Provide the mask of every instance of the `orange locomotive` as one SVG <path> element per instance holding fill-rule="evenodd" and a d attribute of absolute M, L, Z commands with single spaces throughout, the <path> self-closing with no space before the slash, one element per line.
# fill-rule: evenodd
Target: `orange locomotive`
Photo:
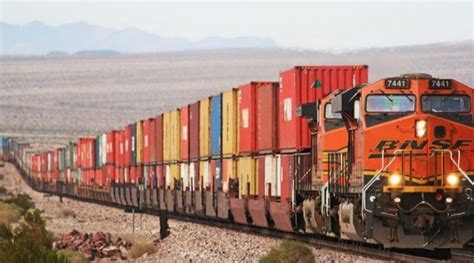
<path fill-rule="evenodd" d="M 400 77 L 381 80 L 369 85 L 360 86 L 338 93 L 334 93 L 319 102 L 316 112 L 319 118 L 310 118 L 314 136 L 318 138 L 313 144 L 313 174 L 312 187 L 300 187 L 298 194 L 303 200 L 303 215 L 306 231 L 335 235 L 341 238 L 368 242 L 381 243 L 386 247 L 433 248 L 459 248 L 473 238 L 474 224 L 474 201 L 473 197 L 474 177 L 474 156 L 473 89 L 454 80 L 433 78 L 426 74 L 407 74 Z"/>

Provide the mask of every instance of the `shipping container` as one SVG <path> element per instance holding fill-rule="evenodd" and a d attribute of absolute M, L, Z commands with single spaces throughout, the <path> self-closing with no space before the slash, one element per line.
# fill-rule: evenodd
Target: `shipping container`
<path fill-rule="evenodd" d="M 124 129 L 124 135 L 123 139 L 124 147 L 124 156 L 123 160 L 124 162 L 124 166 L 130 166 L 131 164 L 131 159 L 132 155 L 131 150 L 132 140 L 132 125 L 127 125 Z"/>
<path fill-rule="evenodd" d="M 238 150 L 239 140 L 239 129 L 238 96 L 237 98 L 238 90 L 236 89 L 230 90 L 232 91 L 223 92 L 222 97 L 222 157 L 236 156 L 239 154 Z"/>
<path fill-rule="evenodd" d="M 239 199 L 243 196 L 254 196 L 258 195 L 258 182 L 256 174 L 256 164 L 255 160 L 251 157 L 242 157 L 237 160 L 237 171 L 239 183 Z"/>
<path fill-rule="evenodd" d="M 199 156 L 201 159 L 210 158 L 210 143 L 211 145 L 210 136 L 210 99 L 204 99 L 200 101 L 199 123 Z"/>
<path fill-rule="evenodd" d="M 164 158 L 164 162 L 172 162 L 176 161 L 180 159 L 180 115 L 179 110 L 174 110 L 169 112 L 164 113 L 163 124 L 163 130 Z"/>
<path fill-rule="evenodd" d="M 195 102 L 197 103 L 190 104 L 189 107 L 189 158 L 193 160 L 195 160 L 199 158 L 199 149 L 200 151 L 199 145 L 200 141 L 199 140 L 200 138 L 199 133 L 200 129 L 199 125 L 200 117 L 199 115 L 200 111 L 200 102 Z"/>
<path fill-rule="evenodd" d="M 210 125 L 211 157 L 220 157 L 222 153 L 222 95 L 217 95 L 212 97 L 211 98 L 211 104 L 210 113 L 211 121 Z"/>
<path fill-rule="evenodd" d="M 95 167 L 95 159 L 96 153 L 95 149 L 96 139 L 94 138 L 79 138 L 78 143 L 78 167 L 84 169 L 94 169 Z"/>
<path fill-rule="evenodd" d="M 280 196 L 281 188 L 281 171 L 278 160 L 279 159 L 272 155 L 267 155 L 263 156 L 256 157 L 257 163 L 257 173 L 259 190 L 259 197 L 276 197 Z"/>
<path fill-rule="evenodd" d="M 232 181 L 236 181 L 237 177 L 237 164 L 235 160 L 231 158 L 229 159 L 222 159 L 222 191 L 226 193 L 229 192 L 230 188 L 230 182 Z"/>
<path fill-rule="evenodd" d="M 269 85 L 263 85 L 257 89 L 257 105 L 256 130 L 256 151 L 259 153 L 275 152 L 277 150 L 279 133 L 278 128 L 278 121 L 277 117 L 278 113 L 278 82 L 274 82 Z"/>
<path fill-rule="evenodd" d="M 159 164 L 163 163 L 164 144 L 163 143 L 164 130 L 163 121 L 163 114 L 156 116 L 155 123 L 155 135 L 156 133 L 155 143 L 156 147 L 155 148 L 155 155 L 156 163 Z"/>
<path fill-rule="evenodd" d="M 131 166 L 135 166 L 137 163 L 137 127 L 136 123 L 134 124 L 130 124 L 131 135 L 130 142 L 130 155 L 131 153 L 130 160 L 130 164 Z"/>
<path fill-rule="evenodd" d="M 211 183 L 209 162 L 208 160 L 204 160 L 199 162 L 199 175 L 200 187 L 199 187 L 202 191 L 209 190 L 210 190 L 210 187 Z"/>
<path fill-rule="evenodd" d="M 76 162 L 77 164 L 77 143 L 75 142 L 70 142 L 69 144 L 68 151 L 69 149 L 68 158 L 68 166 L 70 169 L 75 170 L 77 169 Z"/>
<path fill-rule="evenodd" d="M 278 82 L 251 82 L 239 87 L 238 96 L 240 121 L 239 130 L 239 151 L 241 155 L 253 154 L 258 152 L 259 144 L 265 144 L 261 146 L 268 147 L 270 148 L 266 150 L 273 150 L 277 144 L 272 142 L 276 137 L 276 105 L 277 101 L 276 94 Z"/>
<path fill-rule="evenodd" d="M 188 160 L 189 158 L 189 110 L 189 106 L 185 106 L 180 109 L 180 129 L 181 133 L 180 140 L 180 160 Z"/>
<path fill-rule="evenodd" d="M 181 189 L 184 190 L 189 190 L 190 188 L 191 182 L 190 184 L 189 169 L 189 164 L 187 163 L 180 163 L 180 185 L 182 186 Z"/>
<path fill-rule="evenodd" d="M 180 180 L 180 168 L 179 164 L 175 163 L 173 164 L 169 164 L 165 165 L 165 176 L 166 188 L 174 191 L 176 183 Z"/>
<path fill-rule="evenodd" d="M 200 186 L 199 167 L 199 161 L 191 161 L 189 164 L 189 169 L 190 185 L 190 189 L 195 190 L 199 190 Z"/>
<path fill-rule="evenodd" d="M 156 118 L 149 118 L 148 121 L 148 128 L 149 130 L 147 136 L 147 141 L 149 164 L 155 164 L 156 162 L 156 150 L 155 152 L 156 146 Z M 145 144 L 145 141 L 142 143 Z"/>
<path fill-rule="evenodd" d="M 144 165 L 145 164 L 150 164 L 150 153 L 149 142 L 150 136 L 149 138 L 150 130 L 150 119 L 146 119 L 142 121 L 143 145 L 143 152 L 142 157 Z"/>
<path fill-rule="evenodd" d="M 278 146 L 280 150 L 287 151 L 301 151 L 310 148 L 310 132 L 307 122 L 304 118 L 296 116 L 296 110 L 299 105 L 315 102 L 335 90 L 345 90 L 368 81 L 368 67 L 365 65 L 356 65 L 354 66 L 298 66 L 280 73 L 280 78 L 278 114 L 278 130 L 281 135 L 278 140 Z"/>
<path fill-rule="evenodd" d="M 116 154 L 117 150 L 116 137 L 117 132 L 118 131 L 114 130 L 107 133 L 106 150 L 106 164 L 109 165 L 114 165 L 116 162 Z"/>
<path fill-rule="evenodd" d="M 114 164 L 121 167 L 123 165 L 124 151 L 124 145 L 123 140 L 124 132 L 123 130 L 119 130 L 114 133 L 114 149 L 115 147 L 114 154 Z"/>
<path fill-rule="evenodd" d="M 218 191 L 222 191 L 222 164 L 221 159 L 214 159 L 210 161 L 210 177 L 211 183 L 210 188 L 214 190 L 213 191 L 217 192 Z"/>
<path fill-rule="evenodd" d="M 136 139 L 135 137 L 136 143 L 136 164 L 139 165 L 143 164 L 143 123 L 142 121 L 138 121 L 135 125 L 136 125 Z"/>
<path fill-rule="evenodd" d="M 146 164 L 155 164 L 156 162 L 156 119 L 154 118 L 149 118 L 147 124 L 148 122 L 148 130 L 145 134 L 144 139 L 144 148 L 145 150 L 144 155 L 145 153 L 147 155 L 147 159 Z"/>
<path fill-rule="evenodd" d="M 157 186 L 158 188 L 163 189 L 165 188 L 165 173 L 163 165 L 159 164 L 155 166 L 157 167 L 156 168 Z"/>

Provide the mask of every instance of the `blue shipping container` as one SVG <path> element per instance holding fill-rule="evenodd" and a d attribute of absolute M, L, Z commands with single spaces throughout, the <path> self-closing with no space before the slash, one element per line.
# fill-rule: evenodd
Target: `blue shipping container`
<path fill-rule="evenodd" d="M 222 129 L 222 99 L 221 95 L 211 97 L 211 123 L 210 128 L 211 132 L 210 136 L 211 142 L 211 157 L 221 157 Z"/>

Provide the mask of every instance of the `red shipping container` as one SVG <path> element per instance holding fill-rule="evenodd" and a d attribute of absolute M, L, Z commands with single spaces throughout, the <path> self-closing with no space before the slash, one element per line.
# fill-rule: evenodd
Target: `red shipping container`
<path fill-rule="evenodd" d="M 149 163 L 151 164 L 155 164 L 156 162 L 156 119 L 154 118 L 149 118 L 149 126 L 148 139 Z"/>
<path fill-rule="evenodd" d="M 163 163 L 163 114 L 160 115 L 156 117 L 155 126 L 155 131 L 156 137 L 155 141 L 156 149 L 155 153 L 156 163 L 160 164 Z"/>
<path fill-rule="evenodd" d="M 117 152 L 116 148 L 117 144 L 115 138 L 116 140 L 116 134 L 119 132 L 115 130 L 112 131 L 108 132 L 106 136 L 107 137 L 106 148 L 106 164 L 108 164 L 112 165 L 116 163 L 116 152 Z"/>
<path fill-rule="evenodd" d="M 124 129 L 124 165 L 126 166 L 130 166 L 131 164 L 131 149 L 132 141 L 131 143 L 132 137 L 131 125 L 127 125 Z"/>
<path fill-rule="evenodd" d="M 161 189 L 164 189 L 165 187 L 165 181 L 164 166 L 160 164 L 161 165 L 156 165 L 156 169 L 157 183 L 157 187 Z"/>
<path fill-rule="evenodd" d="M 93 169 L 95 165 L 95 138 L 79 138 L 78 145 L 79 146 L 77 146 L 79 150 L 77 158 L 80 161 L 77 163 L 78 167 L 78 168 L 87 169 Z"/>
<path fill-rule="evenodd" d="M 275 115 L 270 112 L 275 109 L 270 101 L 275 98 L 269 97 L 258 98 L 258 95 L 274 95 L 271 91 L 278 85 L 274 82 L 251 82 L 239 87 L 239 114 L 240 118 L 239 137 L 239 150 L 241 154 L 251 154 L 257 152 L 257 119 L 260 118 L 271 117 Z M 262 88 L 271 92 L 256 92 Z M 274 132 L 270 126 L 276 122 L 272 122 L 269 127 L 270 131 Z M 264 123 L 268 124 L 268 120 L 264 119 Z M 267 102 L 269 103 L 258 103 L 263 101 Z M 260 110 L 259 106 L 265 107 Z M 269 134 L 269 136 L 274 136 L 273 134 Z M 271 111 L 267 113 L 265 111 Z"/>
<path fill-rule="evenodd" d="M 146 119 L 142 121 L 142 126 L 143 146 L 142 148 L 143 154 L 142 156 L 144 165 L 145 164 L 149 164 L 150 162 L 150 155 L 149 148 L 150 150 L 149 143 L 150 123 L 148 119 Z"/>
<path fill-rule="evenodd" d="M 106 177 L 106 185 L 110 185 L 111 183 L 115 181 L 115 166 L 113 165 L 107 165 L 106 167 L 105 165 Z"/>
<path fill-rule="evenodd" d="M 199 122 L 200 118 L 199 114 L 200 110 L 200 105 L 199 101 L 197 102 L 189 105 L 189 158 L 193 160 L 195 160 L 199 159 L 199 142 L 200 138 L 199 129 L 200 131 Z"/>
<path fill-rule="evenodd" d="M 128 184 L 130 181 L 130 167 L 126 166 L 123 169 L 123 182 L 124 184 Z"/>
<path fill-rule="evenodd" d="M 59 149 L 55 149 L 54 151 L 53 149 L 52 156 L 52 171 L 58 171 L 59 169 Z"/>
<path fill-rule="evenodd" d="M 293 174 L 294 160 L 293 156 L 289 155 L 281 155 L 281 164 L 280 162 L 281 167 L 280 167 L 282 175 L 281 184 L 281 196 L 280 198 L 281 202 L 285 202 L 292 199 L 292 188 Z"/>
<path fill-rule="evenodd" d="M 296 110 L 298 106 L 302 104 L 315 102 L 333 91 L 349 89 L 359 84 L 367 83 L 368 79 L 368 66 L 364 65 L 353 65 L 349 66 L 298 66 L 280 73 L 279 103 L 278 108 L 278 127 L 279 133 L 278 146 L 281 151 L 298 151 L 310 148 L 310 131 L 306 120 L 300 117 L 296 117 Z"/>
<path fill-rule="evenodd" d="M 131 166 L 129 170 L 130 174 L 130 183 L 135 184 L 136 182 L 137 177 L 136 174 L 136 168 L 138 167 L 133 166 L 132 168 Z"/>
<path fill-rule="evenodd" d="M 189 108 L 190 107 L 186 106 L 180 109 L 180 125 L 181 125 L 180 129 L 181 133 L 180 140 L 180 156 L 181 160 L 187 160 L 189 157 Z"/>
<path fill-rule="evenodd" d="M 123 144 L 121 140 L 121 138 L 123 131 L 121 130 L 119 130 L 114 133 L 114 141 L 115 149 L 114 154 L 115 166 L 120 166 L 122 165 L 123 149 Z"/>
<path fill-rule="evenodd" d="M 257 89 L 257 103 L 256 144 L 256 151 L 260 153 L 271 152 L 275 152 L 278 144 L 277 140 L 279 132 L 278 131 L 278 123 L 277 116 L 278 106 L 277 108 L 278 100 L 278 84 L 279 83 L 275 82 L 270 85 L 263 85 Z"/>

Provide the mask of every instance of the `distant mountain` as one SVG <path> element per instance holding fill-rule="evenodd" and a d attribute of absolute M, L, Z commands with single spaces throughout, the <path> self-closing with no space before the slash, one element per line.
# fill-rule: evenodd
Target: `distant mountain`
<path fill-rule="evenodd" d="M 61 52 L 72 53 L 84 50 L 113 50 L 125 53 L 134 53 L 189 50 L 204 49 L 261 47 L 259 48 L 276 48 L 277 44 L 271 38 L 249 37 L 224 38 L 222 37 L 211 37 L 195 42 L 180 38 L 165 38 L 136 29 L 114 30 L 101 27 L 82 22 L 65 24 L 58 26 L 49 26 L 41 22 L 35 21 L 21 26 L 8 24 L 0 21 L 0 55 L 42 55 L 54 52 Z"/>

